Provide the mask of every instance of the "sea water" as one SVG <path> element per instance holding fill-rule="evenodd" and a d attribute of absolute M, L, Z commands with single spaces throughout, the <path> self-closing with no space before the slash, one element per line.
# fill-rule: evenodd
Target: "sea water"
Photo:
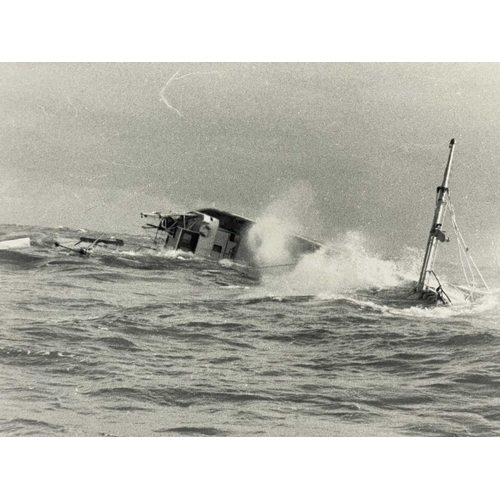
<path fill-rule="evenodd" d="M 32 247 L 0 251 L 0 436 L 496 436 L 500 434 L 500 342 L 498 292 L 478 298 L 474 305 L 462 303 L 447 307 L 419 307 L 405 300 L 415 269 L 407 263 L 380 259 L 363 251 L 361 245 L 345 246 L 343 255 L 315 254 L 305 256 L 295 267 L 272 267 L 258 271 L 227 261 L 209 261 L 184 253 L 151 250 L 140 236 L 113 235 L 125 239 L 123 248 L 97 248 L 89 258 L 54 246 L 54 240 L 71 246 L 83 233 L 77 230 L 0 225 L 1 238 L 31 237 Z"/>

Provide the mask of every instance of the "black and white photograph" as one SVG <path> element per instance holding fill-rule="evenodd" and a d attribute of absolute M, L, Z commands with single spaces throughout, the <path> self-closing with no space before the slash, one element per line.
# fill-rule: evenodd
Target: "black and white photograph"
<path fill-rule="evenodd" d="M 111 436 L 493 436 L 500 432 L 498 405 L 498 282 L 500 275 L 500 241 L 495 138 L 500 130 L 500 115 L 491 104 L 500 93 L 500 64 L 298 63 L 27 63 L 1 65 L 3 114 L 1 263 L 3 324 L 0 350 L 2 398 L 0 430 L 3 435 Z"/>
<path fill-rule="evenodd" d="M 73 57 L 6 58 L 0 65 L 1 140 L 0 227 L 0 438 L 14 447 L 31 440 L 5 438 L 151 438 L 164 449 L 211 443 L 267 443 L 281 437 L 287 450 L 308 437 L 330 450 L 366 443 L 352 438 L 403 438 L 491 438 L 500 436 L 500 200 L 499 195 L 500 63 L 484 61 L 376 58 L 258 58 L 177 56 L 173 48 L 152 59 Z M 114 440 L 81 440 L 81 446 Z"/>

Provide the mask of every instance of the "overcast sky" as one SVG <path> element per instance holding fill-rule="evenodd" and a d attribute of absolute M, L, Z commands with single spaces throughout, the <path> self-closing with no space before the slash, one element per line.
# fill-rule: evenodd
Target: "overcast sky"
<path fill-rule="evenodd" d="M 487 238 L 488 244 L 497 242 L 500 211 L 498 153 L 500 129 L 500 63 L 184 63 L 4 63 L 0 65 L 1 155 L 0 222 L 56 227 L 60 225 L 113 232 L 141 233 L 140 211 L 186 210 L 212 206 L 254 218 L 261 217 L 271 205 L 295 218 L 301 233 L 324 241 L 347 229 L 359 230 L 386 247 L 401 245 L 423 247 L 433 215 L 436 186 L 441 182 L 452 136 L 457 142 L 451 185 L 452 197 L 463 231 L 471 237 Z"/>

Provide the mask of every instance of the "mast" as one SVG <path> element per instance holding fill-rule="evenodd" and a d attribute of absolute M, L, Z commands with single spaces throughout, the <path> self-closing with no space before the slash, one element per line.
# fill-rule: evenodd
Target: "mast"
<path fill-rule="evenodd" d="M 430 232 L 423 264 L 418 283 L 416 287 L 417 291 L 422 292 L 427 290 L 430 277 L 433 272 L 434 260 L 435 262 L 438 241 L 447 241 L 446 237 L 441 230 L 442 224 L 446 209 L 446 204 L 448 196 L 448 186 L 453 155 L 455 144 L 455 139 L 451 139 L 449 146 L 450 150 L 442 184 L 437 189 L 436 208 Z"/>

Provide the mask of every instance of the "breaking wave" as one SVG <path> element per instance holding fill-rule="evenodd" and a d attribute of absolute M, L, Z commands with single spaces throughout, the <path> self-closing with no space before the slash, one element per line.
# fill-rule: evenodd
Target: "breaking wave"
<path fill-rule="evenodd" d="M 500 302 L 500 289 L 477 291 L 474 295 L 474 302 L 467 301 L 464 294 L 449 284 L 447 279 L 443 279 L 443 285 L 453 304 L 447 307 L 425 307 L 424 303 L 418 304 L 410 299 L 411 289 L 420 272 L 421 260 L 421 252 L 410 247 L 401 259 L 386 259 L 366 249 L 369 245 L 366 236 L 359 232 L 350 231 L 316 252 L 302 256 L 294 266 L 269 266 L 262 269 L 259 286 L 247 292 L 247 296 L 276 298 L 309 296 L 319 300 L 346 300 L 357 308 L 368 309 L 386 316 L 414 318 L 443 318 L 479 316 L 486 312 L 490 314 L 497 309 Z"/>
<path fill-rule="evenodd" d="M 390 287 L 396 287 L 406 283 L 410 284 L 416 275 L 418 268 L 418 262 L 414 253 L 410 253 L 407 257 L 400 261 L 385 260 L 379 256 L 371 254 L 366 248 L 364 235 L 359 232 L 352 231 L 347 233 L 341 238 L 313 253 L 304 255 L 295 265 L 288 267 L 264 267 L 262 277 L 262 288 L 270 294 L 314 295 L 326 298 L 342 293 L 347 293 L 368 288 L 380 289 Z"/>

